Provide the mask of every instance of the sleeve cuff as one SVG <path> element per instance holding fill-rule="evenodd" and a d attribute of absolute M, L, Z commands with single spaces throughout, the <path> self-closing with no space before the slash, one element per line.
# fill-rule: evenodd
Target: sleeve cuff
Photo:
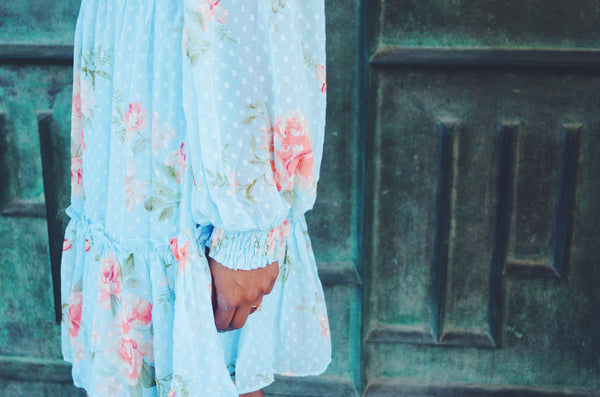
<path fill-rule="evenodd" d="M 275 228 L 269 231 L 260 230 L 244 232 L 229 231 L 218 227 L 214 228 L 210 240 L 206 243 L 210 250 L 209 256 L 226 267 L 235 270 L 250 270 L 265 267 L 266 265 L 276 261 L 282 261 L 285 255 L 286 240 L 290 230 L 289 223 L 287 220 Z"/>

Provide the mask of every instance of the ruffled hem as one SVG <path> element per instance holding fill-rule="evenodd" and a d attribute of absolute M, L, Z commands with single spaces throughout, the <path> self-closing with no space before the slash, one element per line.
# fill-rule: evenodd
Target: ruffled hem
<path fill-rule="evenodd" d="M 168 242 L 148 240 L 115 240 L 99 225 L 91 224 L 79 210 L 70 209 L 68 213 L 72 218 L 66 231 L 62 267 L 62 295 L 63 307 L 62 344 L 64 359 L 73 363 L 74 384 L 85 388 L 90 396 L 120 395 L 163 396 L 174 390 L 175 394 L 231 396 L 265 387 L 272 382 L 273 374 L 300 375 L 321 373 L 330 361 L 331 350 L 325 305 L 303 222 L 294 224 L 287 245 L 287 255 L 280 266 L 280 274 L 272 293 L 264 297 L 261 311 L 252 315 L 241 330 L 220 334 L 215 329 L 211 299 L 211 278 L 203 248 L 210 234 L 208 229 L 186 230 Z M 235 384 L 231 381 L 230 372 L 235 372 Z"/>

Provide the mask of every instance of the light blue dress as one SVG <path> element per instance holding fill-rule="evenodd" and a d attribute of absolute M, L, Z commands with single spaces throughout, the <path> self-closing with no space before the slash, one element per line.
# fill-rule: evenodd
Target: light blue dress
<path fill-rule="evenodd" d="M 301 376 L 323 373 L 330 360 L 331 350 L 326 308 L 303 215 L 314 203 L 322 153 L 326 98 L 324 21 L 323 0 L 83 0 L 76 30 L 72 130 L 72 202 L 68 212 L 71 218 L 64 239 L 62 270 L 62 343 L 64 358 L 73 363 L 73 381 L 91 396 L 234 396 L 263 388 L 272 382 L 274 374 Z M 281 271 L 272 293 L 264 297 L 261 310 L 251 315 L 242 330 L 220 333 L 215 329 L 211 299 L 211 278 L 204 250 L 230 269 L 254 269 L 278 259 Z"/>

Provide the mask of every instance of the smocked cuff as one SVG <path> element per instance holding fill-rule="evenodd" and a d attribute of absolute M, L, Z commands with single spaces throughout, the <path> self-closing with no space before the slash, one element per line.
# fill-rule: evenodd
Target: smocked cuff
<path fill-rule="evenodd" d="M 214 228 L 210 239 L 207 245 L 210 249 L 209 256 L 226 267 L 235 270 L 250 270 L 264 267 L 272 262 L 284 260 L 286 240 L 289 233 L 289 223 L 286 221 L 270 231 L 265 231 L 261 230 L 244 232 L 229 231 L 218 227 Z"/>

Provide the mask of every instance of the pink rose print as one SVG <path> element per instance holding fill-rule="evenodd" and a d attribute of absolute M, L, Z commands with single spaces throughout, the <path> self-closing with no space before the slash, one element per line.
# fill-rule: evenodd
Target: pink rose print
<path fill-rule="evenodd" d="M 83 180 L 83 176 L 82 157 L 73 157 L 71 160 L 71 192 L 74 197 L 84 197 Z"/>
<path fill-rule="evenodd" d="M 80 328 L 82 312 L 82 290 L 74 290 L 71 294 L 69 306 L 69 334 L 72 338 L 76 338 L 78 336 Z"/>
<path fill-rule="evenodd" d="M 63 252 L 66 251 L 70 250 L 72 247 L 72 241 L 67 239 L 64 239 L 63 244 Z"/>
<path fill-rule="evenodd" d="M 119 355 L 122 361 L 121 374 L 130 385 L 134 386 L 137 384 L 141 371 L 143 363 L 143 353 L 141 352 L 137 341 L 129 336 L 130 335 L 124 334 L 121 340 Z"/>
<path fill-rule="evenodd" d="M 317 65 L 316 68 L 316 75 L 317 79 L 321 82 L 322 86 L 321 87 L 321 93 L 326 93 L 327 90 L 326 73 L 325 67 L 322 65 Z"/>
<path fill-rule="evenodd" d="M 305 190 L 311 186 L 314 178 L 314 161 L 310 136 L 310 127 L 304 116 L 299 112 L 295 110 L 290 110 L 283 116 L 278 116 L 274 128 L 274 133 L 275 147 L 281 147 L 275 151 L 275 158 L 271 164 L 274 173 L 274 177 L 278 190 L 293 190 L 295 177 L 297 177 L 298 185 L 301 189 Z"/>
<path fill-rule="evenodd" d="M 237 171 L 233 171 L 229 165 L 227 165 L 226 168 L 227 177 L 229 188 L 227 192 L 228 196 L 234 196 L 236 193 L 236 188 L 240 187 L 241 185 L 239 181 L 237 180 L 236 176 L 238 172 Z"/>
<path fill-rule="evenodd" d="M 216 246 L 220 243 L 224 236 L 224 230 L 220 228 L 215 228 L 212 234 L 210 244 L 212 247 Z"/>
<path fill-rule="evenodd" d="M 274 132 L 269 118 L 266 118 L 265 122 L 265 126 L 261 130 L 263 134 L 261 138 L 260 149 L 266 151 L 268 156 L 271 157 L 271 154 L 274 153 L 274 143 L 273 136 Z"/>
<path fill-rule="evenodd" d="M 184 143 L 182 141 L 179 151 L 172 152 L 169 156 L 165 165 L 170 166 L 174 166 L 176 171 L 177 178 L 176 182 L 179 183 L 181 182 L 181 177 L 185 170 L 187 157 L 185 151 L 184 147 Z"/>
<path fill-rule="evenodd" d="M 174 389 L 170 389 L 168 396 L 169 397 L 176 397 L 176 393 Z"/>
<path fill-rule="evenodd" d="M 127 172 L 125 178 L 125 187 L 124 198 L 127 210 L 130 212 L 134 209 L 136 205 L 143 201 L 146 197 L 146 185 L 140 181 L 135 179 L 136 162 L 127 162 Z"/>
<path fill-rule="evenodd" d="M 282 224 L 271 230 L 268 236 L 268 240 L 269 254 L 271 255 L 275 252 L 282 254 L 285 249 L 286 239 L 290 232 L 290 228 L 289 221 L 285 220 Z"/>
<path fill-rule="evenodd" d="M 196 6 L 195 11 L 200 12 L 203 16 L 203 30 L 207 30 L 211 20 L 214 18 L 217 22 L 221 24 L 225 24 L 227 20 L 228 14 L 227 10 L 223 6 L 219 4 L 222 0 L 200 0 Z"/>
<path fill-rule="evenodd" d="M 186 265 L 189 260 L 189 256 L 190 240 L 186 241 L 182 247 L 179 247 L 179 243 L 177 238 L 172 238 L 170 241 L 170 247 L 175 259 L 179 262 L 178 272 L 181 273 L 185 271 Z"/>
<path fill-rule="evenodd" d="M 94 89 L 92 82 L 88 80 L 82 80 L 80 83 L 80 106 L 81 116 L 82 120 L 91 117 L 93 110 L 95 106 Z"/>
<path fill-rule="evenodd" d="M 120 297 L 121 293 L 121 277 L 120 266 L 114 254 L 110 253 L 109 255 L 101 260 L 102 269 L 99 275 L 98 282 L 98 287 L 99 291 L 98 302 L 99 306 L 105 309 L 105 310 L 111 307 L 111 296 Z"/>
<path fill-rule="evenodd" d="M 86 238 L 85 242 L 84 247 L 85 252 L 88 252 L 91 248 L 91 243 L 88 238 L 87 240 Z"/>
<path fill-rule="evenodd" d="M 128 394 L 128 389 L 117 379 L 113 377 L 106 377 L 102 379 L 102 382 L 97 383 L 97 389 L 100 395 L 107 396 L 122 396 Z"/>
<path fill-rule="evenodd" d="M 126 139 L 129 137 L 131 132 L 141 132 L 147 128 L 147 110 L 143 108 L 141 103 L 131 102 L 129 106 L 128 110 L 121 120 L 126 130 Z"/>
<path fill-rule="evenodd" d="M 162 149 L 166 148 L 169 141 L 176 137 L 175 132 L 171 129 L 162 125 L 159 120 L 159 116 L 158 113 L 153 113 L 152 118 L 152 137 L 151 135 L 153 154 L 156 155 Z"/>
<path fill-rule="evenodd" d="M 319 315 L 319 324 L 322 336 L 325 344 L 329 344 L 330 334 L 330 330 L 329 325 L 328 318 L 325 312 L 326 311 L 321 311 Z"/>
<path fill-rule="evenodd" d="M 80 135 L 82 131 L 82 125 L 81 102 L 81 96 L 79 91 L 75 91 L 73 95 L 72 101 L 71 124 L 71 133 L 72 139 L 75 137 Z"/>
<path fill-rule="evenodd" d="M 142 300 L 139 296 L 132 294 L 128 294 L 125 298 L 125 315 L 122 319 L 121 326 L 123 333 L 130 333 L 132 326 L 139 327 L 149 325 L 152 319 L 152 304 L 148 301 Z"/>

